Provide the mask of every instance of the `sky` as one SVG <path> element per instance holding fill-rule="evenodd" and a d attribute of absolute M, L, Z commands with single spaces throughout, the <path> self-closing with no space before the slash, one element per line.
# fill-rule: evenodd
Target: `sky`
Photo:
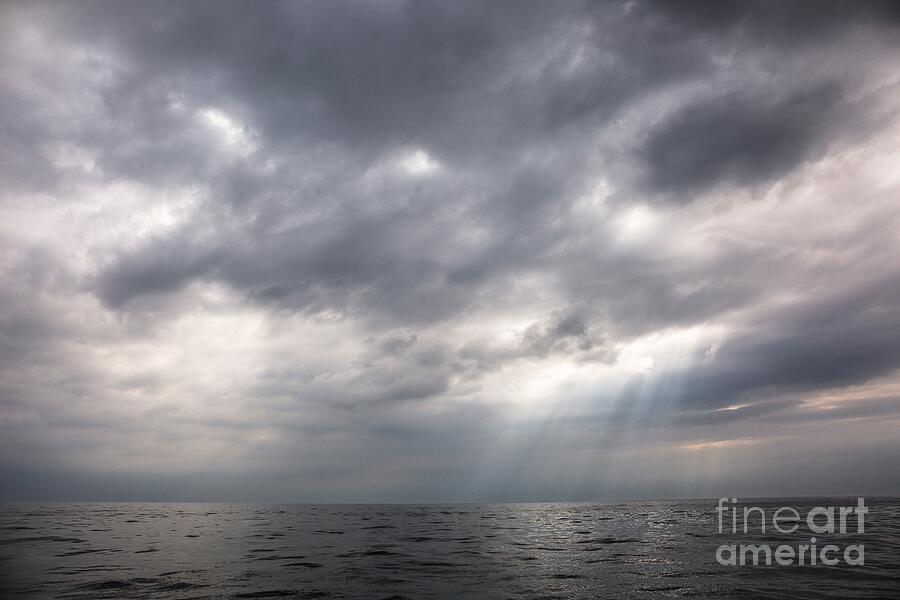
<path fill-rule="evenodd" d="M 357 502 L 529 501 L 693 497 L 900 493 L 900 9 L 879 2 L 468 2 L 373 0 L 326 2 L 3 2 L 0 10 L 0 499 Z"/>

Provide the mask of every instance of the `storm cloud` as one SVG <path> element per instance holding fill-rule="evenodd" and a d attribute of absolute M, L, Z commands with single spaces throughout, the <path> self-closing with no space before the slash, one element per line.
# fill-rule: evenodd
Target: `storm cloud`
<path fill-rule="evenodd" d="M 694 190 L 708 187 L 720 181 L 729 181 L 739 185 L 749 185 L 783 176 L 804 161 L 817 158 L 825 151 L 830 129 L 835 128 L 840 116 L 836 109 L 842 94 L 839 85 L 826 83 L 814 89 L 803 90 L 768 106 L 766 97 L 727 96 L 690 106 L 652 133 L 644 151 L 644 158 L 649 172 L 648 177 L 654 187 L 675 192 L 677 198 L 683 199 Z"/>
<path fill-rule="evenodd" d="M 900 19 L 893 3 L 389 2 L 5 2 L 0 11 L 0 472 L 9 498 L 114 498 L 348 500 L 548 499 L 745 493 L 854 493 L 826 463 L 819 427 L 829 423 L 828 455 L 896 458 L 900 359 L 900 208 L 898 204 Z M 861 464 L 853 483 L 878 493 L 900 492 L 900 479 Z"/>

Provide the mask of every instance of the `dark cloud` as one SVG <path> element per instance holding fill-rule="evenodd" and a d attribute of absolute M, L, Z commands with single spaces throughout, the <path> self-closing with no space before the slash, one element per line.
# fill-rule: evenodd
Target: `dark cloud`
<path fill-rule="evenodd" d="M 189 282 L 207 275 L 217 262 L 215 254 L 202 249 L 182 248 L 170 240 L 153 241 L 139 253 L 129 255 L 117 260 L 112 268 L 104 271 L 98 285 L 98 291 L 101 298 L 111 307 L 120 307 L 134 297 L 146 295 L 171 293 L 179 289 Z"/>
<path fill-rule="evenodd" d="M 793 47 L 799 45 L 819 43 L 851 27 L 858 26 L 869 27 L 886 23 L 897 24 L 899 15 L 896 3 L 890 0 L 866 0 L 850 5 L 844 2 L 828 0 L 824 1 L 804 0 L 784 4 L 767 0 L 744 2 L 733 0 L 711 3 L 700 0 L 689 0 L 676 6 L 664 1 L 640 2 L 641 8 L 651 14 L 663 13 L 668 18 L 689 30 L 700 31 L 719 36 L 735 36 L 748 38 L 759 43 Z"/>
<path fill-rule="evenodd" d="M 761 94 L 738 93 L 691 105 L 653 130 L 641 152 L 646 171 L 646 180 L 653 189 L 668 193 L 678 201 L 689 201 L 696 194 L 718 183 L 725 182 L 741 186 L 765 183 L 784 175 L 805 161 L 819 158 L 834 134 L 842 127 L 847 109 L 840 106 L 843 93 L 839 83 L 828 82 L 773 101 Z"/>
<path fill-rule="evenodd" d="M 713 359 L 685 374 L 686 381 L 682 393 L 684 406 L 711 406 L 716 408 L 760 399 L 772 394 L 834 388 L 860 384 L 889 374 L 900 366 L 900 350 L 894 340 L 900 335 L 900 309 L 895 300 L 900 289 L 900 279 L 894 274 L 886 280 L 846 295 L 809 302 L 794 306 L 752 323 L 752 328 L 723 343 Z"/>
<path fill-rule="evenodd" d="M 587 353 L 591 351 L 607 360 L 611 360 L 614 356 L 614 352 L 608 348 L 604 348 L 605 338 L 596 326 L 592 326 L 583 315 L 576 311 L 556 316 L 544 322 L 533 323 L 526 328 L 522 335 L 523 352 L 528 355 L 545 356 L 557 353 L 562 354 Z"/>
<path fill-rule="evenodd" d="M 316 499 L 536 498 L 553 487 L 575 496 L 597 494 L 596 474 L 634 493 L 679 489 L 677 457 L 707 443 L 763 439 L 777 428 L 813 423 L 811 395 L 889 382 L 899 369 L 894 183 L 890 177 L 896 110 L 897 13 L 891 3 L 432 2 L 167 2 L 7 2 L 0 9 L 0 175 L 7 191 L 0 200 L 0 444 L 4 472 L 17 481 L 35 472 L 34 492 L 50 496 L 55 473 L 82 498 L 95 483 L 115 498 L 141 496 L 158 483 L 161 497 L 252 497 L 227 491 L 249 486 L 292 497 L 302 486 L 329 488 Z M 889 400 L 831 411 L 850 437 L 855 415 L 896 417 Z M 615 475 L 638 472 L 614 462 L 646 452 L 655 466 L 653 483 Z M 184 482 L 218 459 L 232 466 L 189 489 Z M 876 435 L 871 444 L 884 454 L 894 447 Z"/>

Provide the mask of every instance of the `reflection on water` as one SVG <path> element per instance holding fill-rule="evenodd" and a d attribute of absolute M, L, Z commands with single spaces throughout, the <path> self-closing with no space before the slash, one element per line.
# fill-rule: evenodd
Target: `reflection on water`
<path fill-rule="evenodd" d="M 38 504 L 0 505 L 0 595 L 4 597 L 87 599 L 92 598 L 651 598 L 668 597 L 771 598 L 900 598 L 900 512 L 894 499 L 866 499 L 871 508 L 865 534 L 855 540 L 866 545 L 865 567 L 722 567 L 715 562 L 715 547 L 732 539 L 718 534 L 715 501 L 584 504 L 460 505 L 240 505 L 218 504 Z M 794 501 L 779 499 L 768 506 L 842 505 L 847 501 L 825 499 Z M 802 529 L 795 538 L 802 542 L 810 533 Z M 855 543 L 850 533 L 840 543 Z"/>

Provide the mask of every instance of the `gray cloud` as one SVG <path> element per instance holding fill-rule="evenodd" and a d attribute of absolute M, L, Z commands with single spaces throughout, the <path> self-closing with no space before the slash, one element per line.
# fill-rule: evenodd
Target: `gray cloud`
<path fill-rule="evenodd" d="M 894 341 L 900 332 L 900 312 L 894 300 L 899 290 L 900 281 L 894 272 L 887 280 L 845 296 L 816 301 L 779 312 L 769 318 L 754 323 L 754 329 L 723 345 L 713 362 L 688 374 L 689 382 L 684 393 L 685 403 L 736 404 L 747 398 L 762 395 L 771 390 L 790 391 L 837 387 L 865 382 L 896 370 L 900 354 Z"/>
<path fill-rule="evenodd" d="M 841 32 L 848 27 L 859 26 L 869 27 L 886 23 L 896 24 L 899 15 L 895 3 L 888 0 L 863 2 L 851 7 L 840 1 L 826 1 L 802 0 L 786 6 L 764 0 L 753 2 L 741 2 L 737 0 L 728 0 L 711 5 L 699 0 L 686 2 L 676 8 L 665 1 L 642 3 L 642 7 L 652 13 L 662 12 L 670 19 L 690 30 L 706 32 L 713 35 L 746 37 L 763 43 L 789 47 L 799 45 L 814 44 Z"/>
<path fill-rule="evenodd" d="M 840 84 L 828 82 L 773 102 L 768 98 L 745 94 L 735 94 L 690 106 L 652 132 L 642 152 L 642 159 L 646 166 L 648 183 L 657 190 L 669 192 L 682 201 L 689 200 L 693 194 L 720 182 L 749 185 L 770 181 L 789 172 L 804 161 L 819 158 L 831 136 L 838 130 L 844 118 L 840 104 L 842 93 Z"/>
<path fill-rule="evenodd" d="M 216 3 L 10 2 L 0 17 L 0 172 L 5 190 L 0 202 L 0 471 L 19 481 L 33 471 L 36 495 L 53 497 L 52 476 L 66 471 L 121 498 L 158 484 L 178 497 L 247 497 L 238 487 L 272 488 L 269 497 L 302 495 L 303 484 L 323 486 L 316 499 L 534 498 L 553 488 L 577 496 L 612 492 L 590 482 L 588 473 L 605 473 L 623 489 L 669 496 L 681 487 L 668 474 L 687 471 L 692 453 L 795 436 L 798 449 L 814 442 L 814 422 L 832 417 L 846 446 L 854 435 L 869 436 L 881 456 L 896 448 L 872 417 L 896 418 L 891 400 L 852 405 L 859 388 L 890 400 L 900 363 L 897 351 L 896 184 L 891 172 L 896 132 L 897 13 L 890 3 L 440 3 Z M 185 488 L 186 476 L 206 470 L 217 473 L 197 488 Z M 651 482 L 629 460 L 653 462 Z M 816 409 L 821 394 L 837 397 L 830 411 Z M 291 473 L 298 487 L 277 484 Z"/>

